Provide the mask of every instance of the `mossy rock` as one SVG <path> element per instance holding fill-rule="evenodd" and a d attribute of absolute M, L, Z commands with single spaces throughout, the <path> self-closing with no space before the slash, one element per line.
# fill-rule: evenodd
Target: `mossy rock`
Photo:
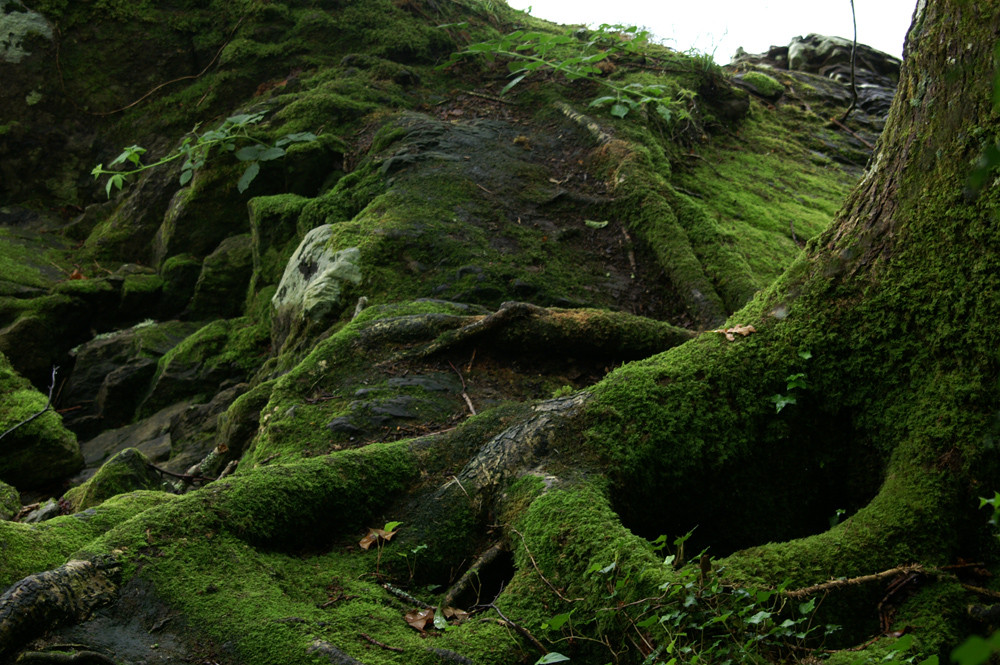
<path fill-rule="evenodd" d="M 203 261 L 201 272 L 195 285 L 194 294 L 188 307 L 187 315 L 195 319 L 228 318 L 241 315 L 252 271 L 251 234 L 241 234 L 224 239 Z"/>
<path fill-rule="evenodd" d="M 149 459 L 142 452 L 132 447 L 120 452 L 101 466 L 97 473 L 83 484 L 73 488 L 66 492 L 63 498 L 75 512 L 99 505 L 109 498 L 136 490 L 160 490 L 164 486 L 160 476 L 151 466 Z"/>
<path fill-rule="evenodd" d="M 43 411 L 48 405 L 48 397 L 33 388 L 29 382 L 15 372 L 6 357 L 0 353 L 0 431 L 6 433 L 0 441 L 0 481 L 14 484 L 21 489 L 34 488 L 63 479 L 81 468 L 83 460 L 75 435 L 64 427 L 61 417 L 53 409 Z"/>
<path fill-rule="evenodd" d="M 21 508 L 21 504 L 19 492 L 12 486 L 0 481 L 0 521 L 10 520 L 17 515 Z"/>
<path fill-rule="evenodd" d="M 750 71 L 745 74 L 735 77 L 735 80 L 749 90 L 760 96 L 772 101 L 779 99 L 784 93 L 784 87 L 779 81 L 768 75 L 758 71 Z"/>

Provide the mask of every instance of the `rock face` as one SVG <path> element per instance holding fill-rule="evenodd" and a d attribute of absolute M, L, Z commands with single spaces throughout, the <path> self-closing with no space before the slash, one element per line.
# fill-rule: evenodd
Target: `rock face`
<path fill-rule="evenodd" d="M 770 90 L 762 90 L 753 83 L 753 76 L 784 74 L 787 78 L 788 85 L 786 103 L 806 103 L 829 112 L 829 117 L 839 117 L 852 102 L 851 77 L 852 41 L 844 38 L 810 34 L 793 38 L 787 46 L 773 46 L 764 54 L 749 54 L 740 49 L 734 57 L 730 67 L 736 72 L 735 79 L 739 84 L 757 94 L 775 101 L 781 96 L 773 97 Z M 901 60 L 863 44 L 858 44 L 855 51 L 854 76 L 858 97 L 857 106 L 851 117 L 851 126 L 867 145 L 872 145 L 882 128 L 893 99 L 898 81 Z"/>

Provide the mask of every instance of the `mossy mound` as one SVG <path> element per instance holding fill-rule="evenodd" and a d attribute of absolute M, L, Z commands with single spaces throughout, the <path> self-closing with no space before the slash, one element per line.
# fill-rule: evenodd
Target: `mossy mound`
<path fill-rule="evenodd" d="M 5 356 L 0 353 L 0 430 L 3 434 L 0 444 L 0 479 L 21 489 L 31 489 L 61 480 L 82 467 L 83 460 L 75 435 L 64 427 L 60 416 L 50 408 L 50 398 L 33 388 L 28 381 L 16 373 Z"/>

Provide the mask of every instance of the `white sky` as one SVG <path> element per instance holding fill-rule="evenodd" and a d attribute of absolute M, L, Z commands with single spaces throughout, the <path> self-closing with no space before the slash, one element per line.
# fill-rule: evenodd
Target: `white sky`
<path fill-rule="evenodd" d="M 635 25 L 646 28 L 665 41 L 668 46 L 683 51 L 692 48 L 715 55 L 715 60 L 721 64 L 727 64 L 739 45 L 751 53 L 765 52 L 770 45 L 787 45 L 794 36 L 816 33 L 850 39 L 853 35 L 850 0 L 680 0 L 506 0 L 515 9 L 531 9 L 531 15 L 564 24 L 587 24 L 595 27 L 601 23 Z M 857 19 L 858 41 L 901 58 L 903 41 L 917 0 L 854 0 Z"/>

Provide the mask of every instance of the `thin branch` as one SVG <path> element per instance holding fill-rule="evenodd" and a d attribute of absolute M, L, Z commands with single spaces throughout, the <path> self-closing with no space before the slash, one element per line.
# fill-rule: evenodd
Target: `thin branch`
<path fill-rule="evenodd" d="M 49 387 L 47 403 L 43 409 L 35 413 L 26 419 L 14 425 L 0 435 L 0 440 L 6 436 L 20 427 L 29 423 L 43 414 L 51 408 L 53 392 L 54 391 L 58 366 L 53 366 L 52 371 L 51 382 Z"/>
<path fill-rule="evenodd" d="M 405 649 L 398 647 L 394 647 L 381 642 L 377 640 L 365 633 L 358 633 L 361 637 L 370 643 L 381 648 L 394 652 L 403 653 Z"/>
<path fill-rule="evenodd" d="M 784 592 L 784 595 L 790 598 L 802 598 L 820 592 L 877 581 L 903 574 L 920 573 L 926 572 L 921 564 L 912 564 L 900 566 L 874 574 L 856 577 L 831 580 L 820 584 Z"/>
<path fill-rule="evenodd" d="M 544 647 L 544 645 L 525 628 L 507 618 L 495 604 L 491 603 L 479 606 L 494 609 L 501 618 L 504 623 L 512 628 L 527 639 L 543 654 L 546 654 L 550 651 Z"/>
<path fill-rule="evenodd" d="M 528 547 L 524 537 L 518 530 L 513 529 L 511 530 L 520 537 L 525 550 L 532 564 L 539 576 L 559 598 L 566 602 L 576 602 L 584 600 L 583 598 L 570 599 L 565 597 L 542 573 L 537 563 L 531 553 Z"/>
<path fill-rule="evenodd" d="M 461 395 L 466 403 L 471 415 L 477 415 L 476 411 L 467 392 L 467 388 L 465 380 L 462 374 L 450 360 L 449 365 L 458 376 L 462 384 L 462 391 Z"/>
<path fill-rule="evenodd" d="M 93 116 L 104 117 L 125 111 L 135 106 L 159 90 L 171 84 L 186 80 L 197 79 L 204 75 L 216 62 L 224 49 L 231 41 L 237 30 L 247 16 L 243 15 L 237 22 L 224 42 L 210 61 L 198 74 L 184 76 L 159 84 L 134 101 L 120 108 L 105 112 L 95 112 L 84 109 L 77 105 L 73 96 L 68 93 L 60 63 L 60 45 L 62 37 L 61 33 L 57 30 L 55 62 L 62 90 L 75 109 Z"/>
<path fill-rule="evenodd" d="M 212 482 L 218 480 L 215 478 L 210 478 L 202 476 L 175 473 L 159 467 L 150 462 L 147 462 L 147 466 L 160 474 L 180 479 L 186 482 Z"/>

